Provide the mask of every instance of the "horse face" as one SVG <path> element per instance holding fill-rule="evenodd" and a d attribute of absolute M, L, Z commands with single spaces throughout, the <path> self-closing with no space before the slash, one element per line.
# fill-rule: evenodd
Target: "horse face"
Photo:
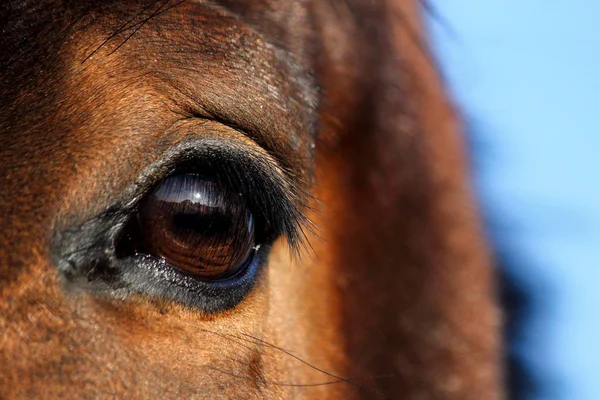
<path fill-rule="evenodd" d="M 367 4 L 348 2 L 229 1 L 37 2 L 9 0 L 0 9 L 4 37 L 1 51 L 0 248 L 0 357 L 2 390 L 9 398 L 110 397 L 145 398 L 366 398 L 377 397 L 492 398 L 498 395 L 497 321 L 485 250 L 464 181 L 464 169 L 455 124 L 433 70 L 420 45 L 417 8 L 410 2 Z"/>

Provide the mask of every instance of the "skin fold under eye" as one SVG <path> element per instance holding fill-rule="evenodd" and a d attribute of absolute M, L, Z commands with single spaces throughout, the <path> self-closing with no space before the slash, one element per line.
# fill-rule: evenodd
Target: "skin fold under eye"
<path fill-rule="evenodd" d="M 139 233 L 135 251 L 161 259 L 183 272 L 203 280 L 215 280 L 228 278 L 242 271 L 253 255 L 255 242 L 254 218 L 241 196 L 216 182 L 194 174 L 179 174 L 164 179 L 158 186 L 140 205 L 137 217 Z"/>

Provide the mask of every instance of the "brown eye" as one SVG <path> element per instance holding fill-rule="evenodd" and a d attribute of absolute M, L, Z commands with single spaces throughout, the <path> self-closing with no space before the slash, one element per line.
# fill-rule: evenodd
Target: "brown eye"
<path fill-rule="evenodd" d="M 193 174 L 179 174 L 165 179 L 140 205 L 137 218 L 139 223 L 141 246 L 144 253 L 163 259 L 173 266 L 200 279 L 215 280 L 229 277 L 241 271 L 248 263 L 254 252 L 255 232 L 253 216 L 247 207 L 242 196 L 215 182 Z"/>

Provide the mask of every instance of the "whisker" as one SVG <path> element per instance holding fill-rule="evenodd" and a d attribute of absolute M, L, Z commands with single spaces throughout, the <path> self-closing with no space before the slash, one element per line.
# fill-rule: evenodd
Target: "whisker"
<path fill-rule="evenodd" d="M 242 333 L 242 335 L 250 338 L 255 341 L 259 342 L 261 344 L 277 350 L 287 355 L 317 371 L 338 380 L 366 390 L 371 391 L 383 397 L 383 394 L 379 392 L 374 389 L 358 384 L 354 382 L 349 379 L 338 376 L 322 369 L 316 366 L 311 364 L 295 355 L 289 351 L 273 344 L 267 342 L 261 339 L 245 333 Z"/>
<path fill-rule="evenodd" d="M 330 381 L 312 384 L 288 384 L 284 383 L 280 386 L 318 386 L 329 385 L 337 383 L 346 383 L 358 388 L 369 391 L 381 397 L 385 397 L 384 394 L 372 388 L 353 382 L 356 380 L 374 380 L 382 378 L 391 378 L 393 375 L 376 376 L 364 378 L 344 378 L 324 370 L 300 358 L 289 351 L 280 347 L 245 333 L 241 333 L 241 335 L 247 337 L 248 339 L 233 335 L 203 329 L 204 332 L 211 333 L 230 340 L 242 340 L 259 345 L 268 347 L 274 349 L 287 355 L 315 370 L 334 379 L 334 381 Z M 277 385 L 277 382 L 272 383 Z"/>
<path fill-rule="evenodd" d="M 173 5 L 168 7 L 163 10 L 162 8 L 172 0 L 166 0 L 156 11 L 143 21 L 134 29 L 132 33 L 125 38 L 126 39 L 107 55 L 111 55 L 121 48 L 126 42 L 130 40 L 132 36 L 136 33 L 147 23 L 152 19 L 159 15 L 172 9 L 187 1 L 188 0 L 181 0 Z"/>
<path fill-rule="evenodd" d="M 264 379 L 263 383 L 277 386 L 292 387 L 313 387 L 330 385 L 344 382 L 341 380 L 335 380 L 323 382 L 303 384 L 297 383 L 290 383 L 265 380 Z M 218 368 L 213 366 L 206 366 L 206 368 L 228 375 L 234 377 L 251 381 L 255 381 L 255 379 L 247 376 L 224 370 Z"/>
<path fill-rule="evenodd" d="M 164 9 L 163 8 L 172 0 L 166 0 L 154 11 L 146 18 L 138 22 L 132 23 L 135 20 L 157 4 L 160 0 L 157 0 L 144 8 L 122 25 L 114 32 L 110 35 L 93 51 L 82 61 L 82 64 L 88 60 L 109 42 L 120 34 L 130 29 L 134 29 L 132 33 L 127 36 L 124 41 L 111 51 L 108 55 L 112 54 L 120 48 L 147 23 L 153 18 L 166 12 L 174 8 L 187 1 L 188 0 L 182 0 Z"/>
<path fill-rule="evenodd" d="M 130 25 L 133 21 L 148 10 L 159 2 L 159 0 L 157 0 L 145 7 L 138 13 L 136 14 L 122 25 L 114 32 L 110 35 L 92 52 L 82 61 L 82 65 L 84 63 L 96 53 L 112 39 L 118 35 L 126 30 L 131 28 L 139 24 L 139 21 L 134 24 Z"/>

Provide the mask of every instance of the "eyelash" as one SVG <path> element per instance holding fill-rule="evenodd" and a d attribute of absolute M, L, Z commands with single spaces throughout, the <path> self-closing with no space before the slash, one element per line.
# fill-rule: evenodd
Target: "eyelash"
<path fill-rule="evenodd" d="M 59 239 L 57 264 L 68 285 L 111 297 L 124 298 L 134 293 L 157 299 L 170 299 L 209 314 L 233 308 L 249 293 L 268 256 L 272 242 L 283 235 L 293 252 L 299 252 L 306 243 L 305 229 L 312 231 L 311 223 L 305 214 L 310 196 L 295 184 L 290 175 L 280 169 L 272 160 L 231 143 L 215 140 L 205 140 L 200 143 L 181 143 L 166 154 L 165 161 L 152 168 L 141 178 L 141 182 L 133 186 L 123 198 L 131 200 L 118 202 L 101 215 L 91 219 L 78 228 L 64 232 Z M 244 197 L 251 212 L 263 220 L 265 231 L 251 263 L 242 275 L 220 282 L 206 283 L 181 273 L 164 262 L 145 255 L 133 255 L 119 259 L 116 252 L 120 236 L 133 215 L 137 212 L 137 204 L 163 179 L 175 173 L 192 173 L 200 171 L 213 177 Z"/>

